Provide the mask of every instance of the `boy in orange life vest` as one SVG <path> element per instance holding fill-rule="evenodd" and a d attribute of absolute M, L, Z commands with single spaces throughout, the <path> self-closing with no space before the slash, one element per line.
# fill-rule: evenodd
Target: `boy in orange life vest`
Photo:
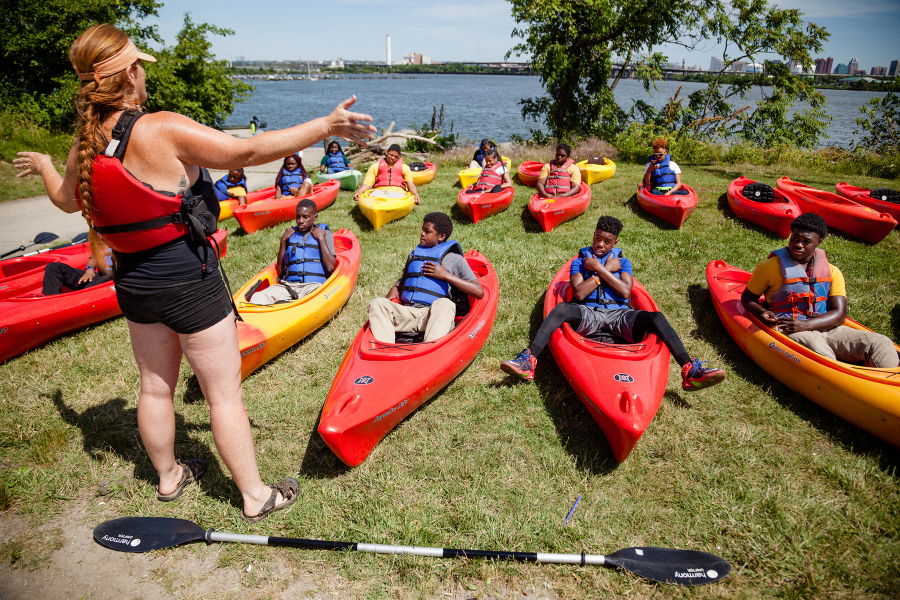
<path fill-rule="evenodd" d="M 756 267 L 741 297 L 742 306 L 765 325 L 778 329 L 793 340 L 830 359 L 851 362 L 865 361 L 869 366 L 876 368 L 896 368 L 900 360 L 894 344 L 884 335 L 859 330 L 843 325 L 847 311 L 847 304 L 844 277 L 838 268 L 828 262 L 824 251 L 817 248 L 827 234 L 827 225 L 822 217 L 813 213 L 805 213 L 791 223 L 792 233 L 787 246 L 772 253 L 768 259 Z M 765 294 L 769 310 L 760 305 L 759 296 Z"/>
<path fill-rule="evenodd" d="M 409 254 L 402 276 L 391 288 L 385 298 L 376 298 L 368 304 L 369 327 L 376 340 L 386 343 L 395 343 L 395 332 L 425 332 L 424 341 L 428 342 L 444 336 L 453 329 L 457 308 L 449 296 L 451 286 L 471 297 L 482 299 L 484 291 L 464 257 L 460 245 L 450 238 L 453 228 L 452 220 L 445 213 L 435 212 L 424 216 L 419 245 Z"/>
<path fill-rule="evenodd" d="M 555 157 L 550 163 L 545 164 L 540 173 L 536 186 L 541 197 L 571 197 L 579 192 L 581 180 L 580 170 L 575 165 L 575 161 L 570 159 L 571 147 L 567 144 L 558 144 Z"/>
<path fill-rule="evenodd" d="M 420 204 L 418 192 L 413 180 L 413 175 L 408 166 L 404 164 L 401 158 L 401 149 L 399 145 L 393 143 L 389 148 L 384 158 L 370 167 L 367 172 L 363 182 L 354 195 L 354 200 L 358 201 L 361 194 L 374 187 L 395 186 L 407 189 L 415 198 L 415 204 Z"/>
<path fill-rule="evenodd" d="M 667 141 L 663 138 L 657 138 L 653 143 L 653 154 L 646 166 L 643 182 L 645 188 L 655 195 L 689 195 L 689 191 L 682 188 L 680 167 L 672 160 L 667 148 Z"/>
<path fill-rule="evenodd" d="M 512 187 L 512 184 L 507 166 L 502 162 L 499 152 L 495 149 L 488 149 L 484 154 L 485 165 L 476 183 L 469 187 L 465 193 L 470 194 L 487 192 L 492 193 L 498 193 L 503 189 Z"/>
<path fill-rule="evenodd" d="M 323 284 L 335 269 L 336 261 L 333 235 L 326 225 L 317 225 L 317 206 L 313 200 L 307 198 L 299 201 L 296 208 L 296 227 L 288 227 L 281 238 L 276 264 L 276 268 L 279 278 L 279 283 L 253 294 L 249 300 L 251 304 L 267 305 L 294 300 L 309 294 Z"/>

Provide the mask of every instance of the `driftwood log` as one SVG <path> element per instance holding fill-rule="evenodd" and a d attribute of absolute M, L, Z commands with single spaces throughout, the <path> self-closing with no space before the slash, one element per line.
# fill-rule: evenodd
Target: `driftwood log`
<path fill-rule="evenodd" d="M 383 135 L 373 140 L 365 147 L 360 146 L 356 144 L 351 144 L 346 153 L 348 158 L 355 164 L 359 164 L 376 160 L 384 155 L 387 151 L 387 146 L 383 143 L 390 138 L 400 138 L 408 140 L 415 140 L 430 144 L 440 150 L 445 151 L 448 149 L 437 143 L 434 138 L 429 138 L 412 134 L 392 133 L 395 123 L 392 122 Z M 415 159 L 419 161 L 424 161 L 425 157 L 418 154 L 401 151 L 402 155 Z"/>

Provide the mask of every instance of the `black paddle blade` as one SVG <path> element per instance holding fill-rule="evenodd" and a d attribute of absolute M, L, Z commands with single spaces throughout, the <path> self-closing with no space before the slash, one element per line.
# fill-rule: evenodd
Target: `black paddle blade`
<path fill-rule="evenodd" d="M 76 244 L 83 243 L 89 239 L 89 232 L 83 232 L 78 234 L 72 239 L 71 243 Z"/>
<path fill-rule="evenodd" d="M 48 232 L 41 232 L 36 235 L 34 239 L 34 244 L 45 244 L 53 241 L 58 239 L 58 235 Z"/>
<path fill-rule="evenodd" d="M 607 564 L 627 570 L 647 579 L 663 583 L 694 586 L 715 582 L 729 575 L 732 568 L 728 562 L 713 554 L 697 551 L 648 547 L 622 549 L 605 557 Z"/>
<path fill-rule="evenodd" d="M 183 519 L 156 517 L 123 517 L 101 523 L 93 530 L 93 536 L 96 542 L 110 549 L 122 552 L 141 553 L 175 546 L 194 541 L 205 540 L 206 531 L 194 523 Z"/>

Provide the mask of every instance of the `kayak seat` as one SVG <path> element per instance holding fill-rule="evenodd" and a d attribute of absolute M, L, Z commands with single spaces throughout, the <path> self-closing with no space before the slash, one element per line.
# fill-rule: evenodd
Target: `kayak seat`
<path fill-rule="evenodd" d="M 773 188 L 765 184 L 757 182 L 743 186 L 742 195 L 746 198 L 755 202 L 768 203 L 774 202 L 775 197 Z"/>
<path fill-rule="evenodd" d="M 875 188 L 870 193 L 870 197 L 896 204 L 900 204 L 900 192 L 887 188 Z"/>
<path fill-rule="evenodd" d="M 587 162 L 587 164 L 592 165 L 606 165 L 606 160 L 604 157 L 595 155 L 590 157 Z"/>
<path fill-rule="evenodd" d="M 253 294 L 266 288 L 270 286 L 268 279 L 261 279 L 254 283 L 244 295 L 245 300 L 249 302 Z"/>
<path fill-rule="evenodd" d="M 585 339 L 588 339 L 592 341 L 607 344 L 615 344 L 619 345 L 623 344 L 627 345 L 631 343 L 618 336 L 604 332 L 590 336 L 585 336 Z"/>
<path fill-rule="evenodd" d="M 417 171 L 415 172 L 423 171 L 427 170 L 427 166 L 422 162 L 413 162 L 408 165 L 411 171 Z"/>

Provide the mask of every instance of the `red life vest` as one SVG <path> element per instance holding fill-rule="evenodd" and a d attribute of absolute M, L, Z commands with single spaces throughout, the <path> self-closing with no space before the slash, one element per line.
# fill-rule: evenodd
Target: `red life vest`
<path fill-rule="evenodd" d="M 403 163 L 402 159 L 398 159 L 391 167 L 383 158 L 379 163 L 374 187 L 393 186 L 400 187 L 408 189 L 403 176 Z"/>
<path fill-rule="evenodd" d="M 498 173 L 496 169 L 505 166 L 501 161 L 496 164 L 492 168 L 484 167 L 476 183 L 472 189 L 475 190 L 489 190 L 503 183 L 503 176 Z"/>
<path fill-rule="evenodd" d="M 832 281 L 831 269 L 824 251 L 816 249 L 812 261 L 805 266 L 796 261 L 790 254 L 786 247 L 770 253 L 770 257 L 774 256 L 779 259 L 783 280 L 782 286 L 771 295 L 771 310 L 780 318 L 790 318 L 804 320 L 824 314 L 827 310 L 827 300 Z"/>
<path fill-rule="evenodd" d="M 545 190 L 557 193 L 570 191 L 571 187 L 571 176 L 567 169 L 576 162 L 569 158 L 562 166 L 557 166 L 554 160 L 550 162 L 551 169 L 547 179 L 544 185 Z"/>

